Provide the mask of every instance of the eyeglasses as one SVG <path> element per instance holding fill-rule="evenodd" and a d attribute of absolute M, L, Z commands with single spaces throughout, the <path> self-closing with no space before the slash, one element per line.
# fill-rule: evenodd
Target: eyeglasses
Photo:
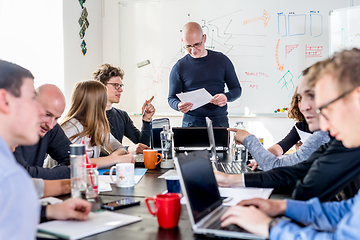
<path fill-rule="evenodd" d="M 120 90 L 119 89 L 124 87 L 124 84 L 114 83 L 105 83 L 108 84 L 113 85 L 116 90 Z"/>
<path fill-rule="evenodd" d="M 190 48 L 197 48 L 198 49 L 203 43 L 203 38 L 202 36 L 202 41 L 194 44 L 192 45 L 186 45 L 183 47 L 187 50 L 190 50 Z"/>
<path fill-rule="evenodd" d="M 322 115 L 327 121 L 328 119 L 328 117 L 324 115 L 323 110 L 324 109 L 328 107 L 330 105 L 339 100 L 343 98 L 347 95 L 353 91 L 355 90 L 353 89 L 349 89 L 351 90 L 346 91 L 338 97 L 326 104 L 320 107 L 316 110 L 317 113 Z"/>

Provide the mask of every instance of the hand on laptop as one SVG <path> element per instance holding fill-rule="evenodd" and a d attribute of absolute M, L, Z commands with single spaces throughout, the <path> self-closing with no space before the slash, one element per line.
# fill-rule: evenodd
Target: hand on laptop
<path fill-rule="evenodd" d="M 132 146 L 129 146 L 128 151 L 128 153 L 135 154 L 142 154 L 143 152 L 143 150 L 148 149 L 150 148 L 144 144 L 140 143 L 137 144 Z"/>
<path fill-rule="evenodd" d="M 88 215 L 91 209 L 91 203 L 79 198 L 72 198 L 70 199 L 65 201 L 61 203 L 52 205 L 48 205 L 46 209 L 46 216 L 48 220 L 52 219 L 61 220 L 68 220 L 72 219 L 79 220 L 86 220 L 88 219 Z"/>
<path fill-rule="evenodd" d="M 256 198 L 252 198 L 254 199 L 244 200 L 237 204 L 240 206 L 254 206 L 262 211 L 271 217 L 275 217 L 284 214 L 287 206 L 286 201 L 287 200 L 276 200 L 268 199 Z"/>
<path fill-rule="evenodd" d="M 244 140 L 247 136 L 251 135 L 250 133 L 245 130 L 233 128 L 229 128 L 226 130 L 235 132 L 235 134 L 234 138 L 236 143 L 238 144 L 242 144 Z"/>
<path fill-rule="evenodd" d="M 217 182 L 220 187 L 243 187 L 242 174 L 228 174 L 220 172 L 221 171 L 214 170 L 214 174 Z"/>
<path fill-rule="evenodd" d="M 221 226 L 224 227 L 231 224 L 235 224 L 239 226 L 252 233 L 268 238 L 269 236 L 268 228 L 270 221 L 273 219 L 260 210 L 253 206 L 246 207 L 237 205 L 229 208 L 221 217 L 221 222 L 222 220 Z"/>

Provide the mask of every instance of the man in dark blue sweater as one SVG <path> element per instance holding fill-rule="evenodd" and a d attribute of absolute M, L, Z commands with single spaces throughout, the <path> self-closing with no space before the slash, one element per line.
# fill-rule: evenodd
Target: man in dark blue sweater
<path fill-rule="evenodd" d="M 170 77 L 168 102 L 170 107 L 183 113 L 183 127 L 206 127 L 205 117 L 209 117 L 213 121 L 213 125 L 219 127 L 229 127 L 227 113 L 227 102 L 235 101 L 241 94 L 241 88 L 232 63 L 224 54 L 217 52 L 205 49 L 206 36 L 203 32 L 201 26 L 197 23 L 193 22 L 189 22 L 182 28 L 182 39 L 185 48 L 188 54 L 178 61 L 171 70 Z M 213 97 L 210 103 L 191 111 L 193 104 L 189 102 L 181 102 L 175 94 L 183 92 L 190 92 L 204 87 Z M 228 90 L 225 94 L 225 84 L 227 85 Z"/>
<path fill-rule="evenodd" d="M 37 101 L 41 107 L 45 110 L 45 115 L 40 118 L 40 123 L 39 134 L 40 138 L 39 142 L 31 146 L 18 146 L 15 150 L 14 155 L 18 163 L 22 165 L 29 173 L 34 178 L 40 178 L 49 180 L 70 178 L 69 158 L 70 148 L 69 146 L 71 143 L 57 122 L 58 118 L 60 118 L 65 108 L 66 101 L 64 96 L 60 89 L 54 85 L 48 84 L 40 86 L 37 90 Z M 61 165 L 53 168 L 43 168 L 44 161 L 48 154 Z"/>
<path fill-rule="evenodd" d="M 136 154 L 142 153 L 143 149 L 148 149 L 150 144 L 150 122 L 155 112 L 155 108 L 151 103 L 151 101 L 146 101 L 141 108 L 144 113 L 142 120 L 142 127 L 141 131 L 138 130 L 129 116 L 126 111 L 121 110 L 113 107 L 112 104 L 120 102 L 120 98 L 123 91 L 123 84 L 122 82 L 124 74 L 123 70 L 120 69 L 109 64 L 102 64 L 93 74 L 93 79 L 101 82 L 107 86 L 107 94 L 108 100 L 106 108 L 106 114 L 109 122 L 111 133 L 121 144 L 124 136 L 125 136 L 132 141 L 135 145 L 130 146 L 126 149 L 129 153 Z"/>

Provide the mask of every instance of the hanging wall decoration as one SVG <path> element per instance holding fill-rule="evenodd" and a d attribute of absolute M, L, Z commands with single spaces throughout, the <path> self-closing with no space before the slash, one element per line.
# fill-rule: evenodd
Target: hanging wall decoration
<path fill-rule="evenodd" d="M 80 5 L 82 9 L 81 15 L 78 21 L 80 28 L 79 35 L 82 40 L 81 45 L 80 43 L 81 50 L 84 56 L 86 55 L 87 51 L 87 46 L 84 38 L 85 36 L 86 30 L 87 30 L 89 26 L 89 22 L 87 18 L 88 14 L 86 7 L 84 7 L 84 2 L 85 4 L 86 0 L 78 0 Z"/>

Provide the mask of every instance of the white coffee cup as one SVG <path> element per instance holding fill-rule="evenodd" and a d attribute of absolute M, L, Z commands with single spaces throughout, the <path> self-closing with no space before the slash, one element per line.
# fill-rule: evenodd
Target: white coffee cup
<path fill-rule="evenodd" d="M 132 163 L 119 163 L 115 166 L 111 167 L 110 172 L 110 179 L 115 183 L 117 187 L 125 188 L 130 187 L 134 187 L 134 164 Z M 116 181 L 114 181 L 112 173 L 114 168 L 116 168 Z"/>

